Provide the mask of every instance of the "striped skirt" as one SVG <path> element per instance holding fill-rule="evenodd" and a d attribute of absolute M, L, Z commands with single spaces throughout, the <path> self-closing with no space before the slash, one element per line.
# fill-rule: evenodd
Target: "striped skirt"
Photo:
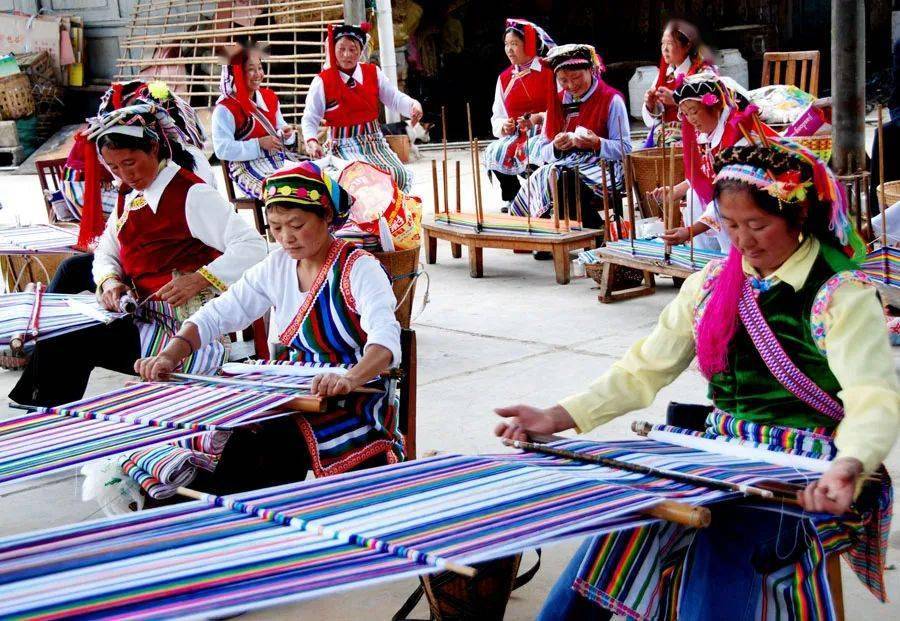
<path fill-rule="evenodd" d="M 808 514 L 778 506 L 738 507 L 737 512 L 750 523 L 739 528 L 753 529 L 755 524 L 777 522 L 776 535 L 786 539 L 770 560 L 755 552 L 759 570 L 750 592 L 753 619 L 835 619 L 835 612 L 826 572 L 826 556 L 842 553 L 865 586 L 881 601 L 886 601 L 883 574 L 893 501 L 891 482 L 885 471 L 881 487 L 869 489 L 857 500 L 857 513 L 839 517 L 820 515 L 810 518 Z M 713 591 L 724 582 L 735 593 L 742 592 L 743 584 L 728 583 L 728 576 L 709 571 L 702 561 L 694 563 L 696 557 L 718 559 L 716 547 L 708 545 L 720 534 L 727 539 L 737 526 L 730 520 L 718 518 L 699 536 L 696 530 L 670 523 L 658 523 L 594 538 L 571 588 L 595 603 L 627 618 L 641 620 L 676 619 L 694 610 L 679 611 L 683 597 L 688 597 L 693 607 L 696 600 L 685 594 Z M 822 436 L 797 430 L 745 423 L 717 410 L 708 417 L 706 433 L 669 428 L 665 429 L 730 441 L 751 442 L 756 446 L 812 457 L 833 455 L 833 447 L 824 446 Z M 758 533 L 748 532 L 747 540 L 763 542 L 773 534 L 763 525 Z M 773 520 L 770 511 L 783 511 L 785 515 Z M 725 504 L 721 510 L 726 513 L 733 508 Z"/>
<path fill-rule="evenodd" d="M 544 141 L 541 136 L 539 127 L 535 127 L 526 135 L 516 134 L 499 138 L 489 144 L 484 151 L 484 165 L 487 170 L 510 175 L 520 175 L 526 173 L 528 165 L 540 165 L 542 161 L 539 154 L 540 148 Z"/>
<path fill-rule="evenodd" d="M 407 193 L 412 183 L 412 172 L 405 167 L 396 154 L 390 147 L 381 130 L 380 124 L 376 121 L 362 125 L 330 128 L 330 140 L 332 156 L 349 161 L 362 161 L 375 165 L 390 174 L 402 192 Z"/>
<path fill-rule="evenodd" d="M 71 217 L 65 220 L 69 221 L 80 221 L 84 203 L 84 196 L 85 188 L 84 173 L 65 167 L 63 177 L 60 181 L 60 190 Z M 108 214 L 112 212 L 116 206 L 118 195 L 116 188 L 110 185 L 101 188 L 101 201 L 103 213 Z"/>
<path fill-rule="evenodd" d="M 139 331 L 141 347 L 141 357 L 156 356 L 164 349 L 181 327 L 182 320 L 188 316 L 190 309 L 199 309 L 201 299 L 210 299 L 212 295 L 207 293 L 211 289 L 206 289 L 184 306 L 174 310 L 168 303 L 154 300 L 146 302 L 141 308 L 136 323 Z M 220 340 L 213 341 L 192 354 L 183 361 L 180 371 L 184 373 L 204 375 L 214 374 L 227 360 L 230 349 L 226 346 L 227 338 L 223 336 Z"/>
<path fill-rule="evenodd" d="M 296 155 L 290 152 L 282 151 L 265 151 L 264 156 L 255 160 L 229 162 L 228 168 L 230 177 L 243 193 L 252 198 L 261 199 L 265 178 L 292 161 L 296 161 Z"/>
<path fill-rule="evenodd" d="M 510 206 L 511 215 L 539 217 L 551 212 L 553 204 L 550 183 L 552 169 L 556 169 L 559 175 L 563 168 L 572 171 L 577 167 L 580 181 L 590 189 L 596 196 L 602 196 L 603 188 L 605 184 L 600 163 L 601 159 L 597 154 L 583 151 L 572 153 L 561 159 L 541 166 L 531 174 L 526 183 L 518 193 Z M 614 174 L 616 187 L 621 187 L 623 170 L 616 162 L 607 162 L 607 174 Z M 612 180 L 606 180 L 607 184 Z"/>

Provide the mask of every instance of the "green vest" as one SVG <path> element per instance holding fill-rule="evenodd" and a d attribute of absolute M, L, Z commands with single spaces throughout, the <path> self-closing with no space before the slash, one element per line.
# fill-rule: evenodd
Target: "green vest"
<path fill-rule="evenodd" d="M 766 366 L 743 325 L 739 323 L 735 336 L 730 345 L 727 372 L 717 374 L 710 380 L 708 396 L 718 408 L 738 418 L 758 423 L 804 429 L 822 427 L 833 429 L 839 422 L 818 412 L 795 396 L 778 382 Z M 821 388 L 836 399 L 841 387 L 828 366 L 827 360 L 814 342 L 811 330 L 811 311 L 816 295 L 825 283 L 838 272 L 856 269 L 855 265 L 839 251 L 822 245 L 802 289 L 796 292 L 790 284 L 781 282 L 759 295 L 758 301 L 764 317 L 793 363 Z"/>

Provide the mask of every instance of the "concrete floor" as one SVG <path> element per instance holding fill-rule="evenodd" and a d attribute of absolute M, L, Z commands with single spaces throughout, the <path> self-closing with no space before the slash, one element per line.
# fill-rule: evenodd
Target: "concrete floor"
<path fill-rule="evenodd" d="M 420 279 L 414 311 L 419 355 L 418 429 L 420 454 L 430 450 L 465 453 L 498 452 L 504 450 L 490 433 L 496 422 L 492 408 L 520 402 L 544 406 L 580 389 L 610 366 L 636 338 L 646 333 L 675 293 L 669 281 L 663 279 L 655 295 L 614 305 L 599 305 L 593 281 L 575 278 L 568 286 L 555 285 L 551 262 L 537 262 L 529 256 L 490 250 L 484 252 L 485 278 L 469 279 L 467 259 L 452 260 L 447 244 L 439 244 L 437 265 L 427 266 L 428 282 Z M 79 478 L 72 474 L 32 483 L 28 488 L 0 496 L 0 536 L 98 517 L 97 505 L 79 501 Z M 248 620 L 313 618 L 327 620 L 389 619 L 417 584 L 413 579 L 245 615 Z M 660 394 L 651 407 L 624 417 L 590 434 L 594 438 L 630 438 L 630 422 L 639 419 L 661 422 L 669 400 L 704 402 L 705 383 L 693 367 Z M 542 569 L 535 580 L 512 596 L 506 618 L 513 621 L 533 619 L 548 591 L 578 542 L 569 542 L 544 550 Z M 0 222 L 11 222 L 15 212 L 25 221 L 41 221 L 43 210 L 34 176 L 4 176 L 0 178 Z M 847 619 L 900 619 L 900 603 L 880 605 L 845 567 L 844 582 Z M 423 158 L 413 165 L 418 181 L 413 191 L 424 197 L 426 213 L 431 211 L 430 162 Z M 101 370 L 93 375 L 90 390 L 98 393 L 121 385 L 123 376 Z M 500 200 L 491 184 L 483 183 L 485 211 L 497 211 Z M 890 562 L 900 558 L 900 524 L 895 523 L 890 542 Z M 6 395 L 18 374 L 0 370 L 0 395 Z M 895 571 L 888 572 L 888 592 L 900 598 L 900 575 Z M 886 465 L 895 472 L 900 471 L 900 450 L 894 449 Z M 426 618 L 428 609 L 421 603 L 411 617 Z M 429 303 L 421 312 L 423 295 L 430 280 Z M 472 196 L 464 195 L 464 210 L 472 211 Z M 18 414 L 0 405 L 0 418 Z M 462 179 L 463 188 L 471 188 L 471 174 Z"/>

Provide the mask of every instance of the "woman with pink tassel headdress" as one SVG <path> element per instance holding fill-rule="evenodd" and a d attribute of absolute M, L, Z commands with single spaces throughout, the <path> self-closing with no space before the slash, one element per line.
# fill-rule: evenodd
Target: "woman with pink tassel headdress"
<path fill-rule="evenodd" d="M 569 397 L 546 409 L 519 405 L 496 410 L 504 420 L 495 433 L 514 440 L 572 429 L 583 433 L 626 413 L 649 406 L 659 391 L 679 376 L 697 355 L 699 369 L 709 384 L 710 406 L 670 405 L 668 424 L 655 426 L 649 437 L 716 440 L 713 451 L 732 455 L 734 445 L 751 446 L 761 461 L 775 453 L 814 464 L 821 475 L 796 494 L 803 513 L 784 515 L 745 505 L 716 516 L 711 527 L 698 531 L 652 525 L 642 532 L 618 532 L 586 542 L 554 589 L 539 619 L 604 618 L 594 604 L 634 618 L 710 619 L 728 609 L 730 619 L 795 618 L 833 619 L 834 607 L 825 571 L 825 554 L 846 553 L 851 566 L 870 591 L 884 602 L 883 566 L 892 500 L 890 480 L 881 464 L 896 441 L 900 427 L 900 393 L 877 291 L 857 266 L 865 249 L 848 216 L 846 195 L 830 170 L 811 152 L 786 140 L 759 137 L 761 143 L 727 148 L 715 157 L 713 190 L 719 217 L 731 240 L 730 255 L 686 279 L 677 297 L 661 313 L 657 327 L 584 392 Z M 865 485 L 866 474 L 878 471 L 878 482 Z"/>

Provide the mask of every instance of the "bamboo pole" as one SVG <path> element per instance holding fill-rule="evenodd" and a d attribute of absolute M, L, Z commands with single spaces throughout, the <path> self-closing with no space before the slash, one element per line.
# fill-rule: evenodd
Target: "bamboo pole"
<path fill-rule="evenodd" d="M 449 222 L 449 201 L 447 181 L 448 177 L 448 173 L 447 164 L 449 163 L 445 160 L 441 162 L 444 194 L 443 198 L 443 202 L 444 212 L 447 217 Z"/>
<path fill-rule="evenodd" d="M 691 267 L 695 268 L 694 259 L 694 237 L 693 233 L 694 213 L 694 193 L 692 189 L 689 189 L 689 219 L 690 221 L 688 225 L 690 248 L 690 257 Z M 694 174 L 694 157 L 688 157 L 689 165 L 689 178 L 693 180 Z"/>
<path fill-rule="evenodd" d="M 626 153 L 625 138 L 626 133 L 625 121 L 620 120 L 620 134 L 619 139 L 622 158 L 623 173 L 623 177 L 626 187 L 632 187 L 632 175 L 630 155 Z M 633 196 L 628 196 L 628 207 L 629 225 L 631 229 L 629 235 L 631 242 L 631 249 L 633 255 L 634 253 L 634 242 L 636 233 L 635 228 L 635 208 Z M 612 182 L 615 183 L 615 178 Z"/>
<path fill-rule="evenodd" d="M 525 182 L 525 192 L 526 214 L 526 221 L 527 231 L 530 236 L 531 232 L 531 212 L 530 195 L 531 177 L 526 177 Z"/>
<path fill-rule="evenodd" d="M 582 213 L 581 192 L 579 187 L 576 191 L 576 195 L 575 199 L 576 203 L 576 217 L 578 226 L 582 229 L 584 228 L 582 217 Z M 576 183 L 580 182 L 580 173 L 579 168 L 576 164 L 575 171 L 575 175 Z"/>
<path fill-rule="evenodd" d="M 457 190 L 456 195 L 456 213 L 461 213 L 461 200 L 462 196 L 461 177 L 461 160 L 455 160 L 456 182 L 456 186 Z"/>
<path fill-rule="evenodd" d="M 562 205 L 564 220 L 564 229 L 567 233 L 569 230 L 569 190 L 570 176 L 569 171 L 564 169 L 562 175 Z"/>
<path fill-rule="evenodd" d="M 160 24 L 153 21 L 163 19 L 163 16 L 151 16 L 145 21 L 135 26 L 145 29 L 170 25 L 174 25 L 187 27 L 214 24 L 235 23 L 233 7 L 224 7 L 212 10 L 187 11 L 176 14 L 179 18 L 186 17 L 194 17 L 194 20 L 181 20 L 175 24 Z M 259 14 L 255 16 L 256 20 L 274 19 L 279 17 L 304 14 L 321 13 L 320 9 L 315 7 L 305 8 L 295 8 L 284 10 L 270 10 L 278 7 L 274 5 L 259 5 L 252 8 L 261 10 Z M 232 13 L 229 17 L 215 18 L 210 19 L 206 17 L 211 13 L 214 15 L 226 12 Z M 291 6 L 291 3 L 279 3 L 279 6 Z M 297 24 L 315 23 L 315 22 L 291 22 Z M 333 8 L 342 8 L 338 5 Z M 167 12 L 166 17 L 170 16 Z"/>
<path fill-rule="evenodd" d="M 432 178 L 433 184 L 434 206 L 434 215 L 438 216 L 439 212 L 439 197 L 437 169 L 437 160 L 431 160 Z"/>
<path fill-rule="evenodd" d="M 643 510 L 642 513 L 660 519 L 679 524 L 692 528 L 703 528 L 708 527 L 711 522 L 711 513 L 709 509 L 705 507 L 695 506 L 675 501 L 665 500 L 659 504 L 647 509 Z"/>
<path fill-rule="evenodd" d="M 884 175 L 884 145 L 883 122 L 883 107 L 880 103 L 878 106 L 878 128 L 877 126 L 879 145 L 879 191 L 881 206 L 881 213 L 882 217 L 881 224 L 881 235 L 883 259 L 883 265 L 885 285 L 888 285 L 890 278 L 890 265 L 888 252 L 887 219 L 887 205 L 885 191 L 886 181 Z"/>
<path fill-rule="evenodd" d="M 193 38 L 198 39 L 207 39 L 219 37 L 226 35 L 237 35 L 263 33 L 268 34 L 276 32 L 291 32 L 296 28 L 296 32 L 307 33 L 318 33 L 321 28 L 297 28 L 292 24 L 287 25 L 269 26 L 256 26 L 225 29 L 219 31 L 201 32 L 197 32 Z M 150 35 L 144 35 L 133 37 L 132 42 L 175 41 L 185 37 L 186 33 L 180 31 L 179 33 Z M 325 26 L 339 22 L 311 22 L 306 25 Z"/>
<path fill-rule="evenodd" d="M 445 212 L 448 211 L 448 185 L 447 170 L 448 162 L 447 139 L 446 110 L 446 106 L 441 106 L 442 138 L 443 164 L 443 186 L 444 198 Z"/>
<path fill-rule="evenodd" d="M 138 2 L 134 5 L 137 13 L 137 9 L 147 9 L 147 11 L 173 7 L 189 7 L 209 4 L 215 7 L 219 4 L 216 0 L 153 0 L 146 2 Z M 304 5 L 321 4 L 324 0 L 285 0 L 280 4 L 289 5 Z M 336 2 L 332 5 L 327 5 L 325 9 L 331 9 L 344 8 L 341 3 Z M 279 3 L 269 3 L 273 5 Z"/>
<path fill-rule="evenodd" d="M 217 58 L 210 56 L 182 56 L 177 58 L 160 58 L 124 59 L 117 61 L 117 67 L 132 67 L 156 65 L 163 66 L 171 66 L 186 65 L 192 63 L 196 63 L 214 65 L 221 65 Z M 296 62 L 304 59 L 298 58 L 296 55 L 288 57 L 279 57 L 275 60 L 270 59 L 266 62 L 273 63 L 281 63 Z M 286 75 L 280 74 L 273 76 L 278 78 L 291 77 L 307 78 L 314 77 L 319 73 L 304 74 L 300 73 Z"/>
<path fill-rule="evenodd" d="M 610 240 L 611 224 L 610 219 L 609 196 L 608 188 L 609 174 L 607 163 L 605 159 L 601 159 L 600 162 L 603 187 L 602 195 L 604 214 L 604 242 L 608 243 Z"/>
<path fill-rule="evenodd" d="M 552 167 L 550 173 L 550 179 L 554 227 L 557 232 L 559 229 L 559 217 L 558 182 L 558 175 L 556 167 Z"/>
<path fill-rule="evenodd" d="M 484 221 L 482 189 L 480 169 L 480 161 L 479 142 L 477 136 L 474 140 L 474 153 L 476 176 L 475 182 L 477 194 L 476 211 L 476 220 L 478 231 L 482 231 L 482 226 Z"/>
<path fill-rule="evenodd" d="M 189 49 L 218 48 L 222 47 L 222 43 L 212 42 L 196 42 L 198 43 L 177 41 L 170 43 L 161 43 L 157 44 L 149 43 L 131 43 L 132 39 L 127 39 L 120 45 L 120 49 L 157 49 L 168 48 Z M 297 46 L 322 47 L 321 43 L 317 41 L 304 41 L 302 40 L 297 42 Z M 316 60 L 315 56 L 324 61 L 325 57 L 324 53 L 316 53 L 312 52 L 302 56 L 307 56 L 312 60 Z M 262 62 L 273 62 L 272 59 L 282 57 L 276 54 L 269 54 Z M 274 43 L 262 41 L 258 43 Z M 209 58 L 215 58 L 214 55 Z"/>

